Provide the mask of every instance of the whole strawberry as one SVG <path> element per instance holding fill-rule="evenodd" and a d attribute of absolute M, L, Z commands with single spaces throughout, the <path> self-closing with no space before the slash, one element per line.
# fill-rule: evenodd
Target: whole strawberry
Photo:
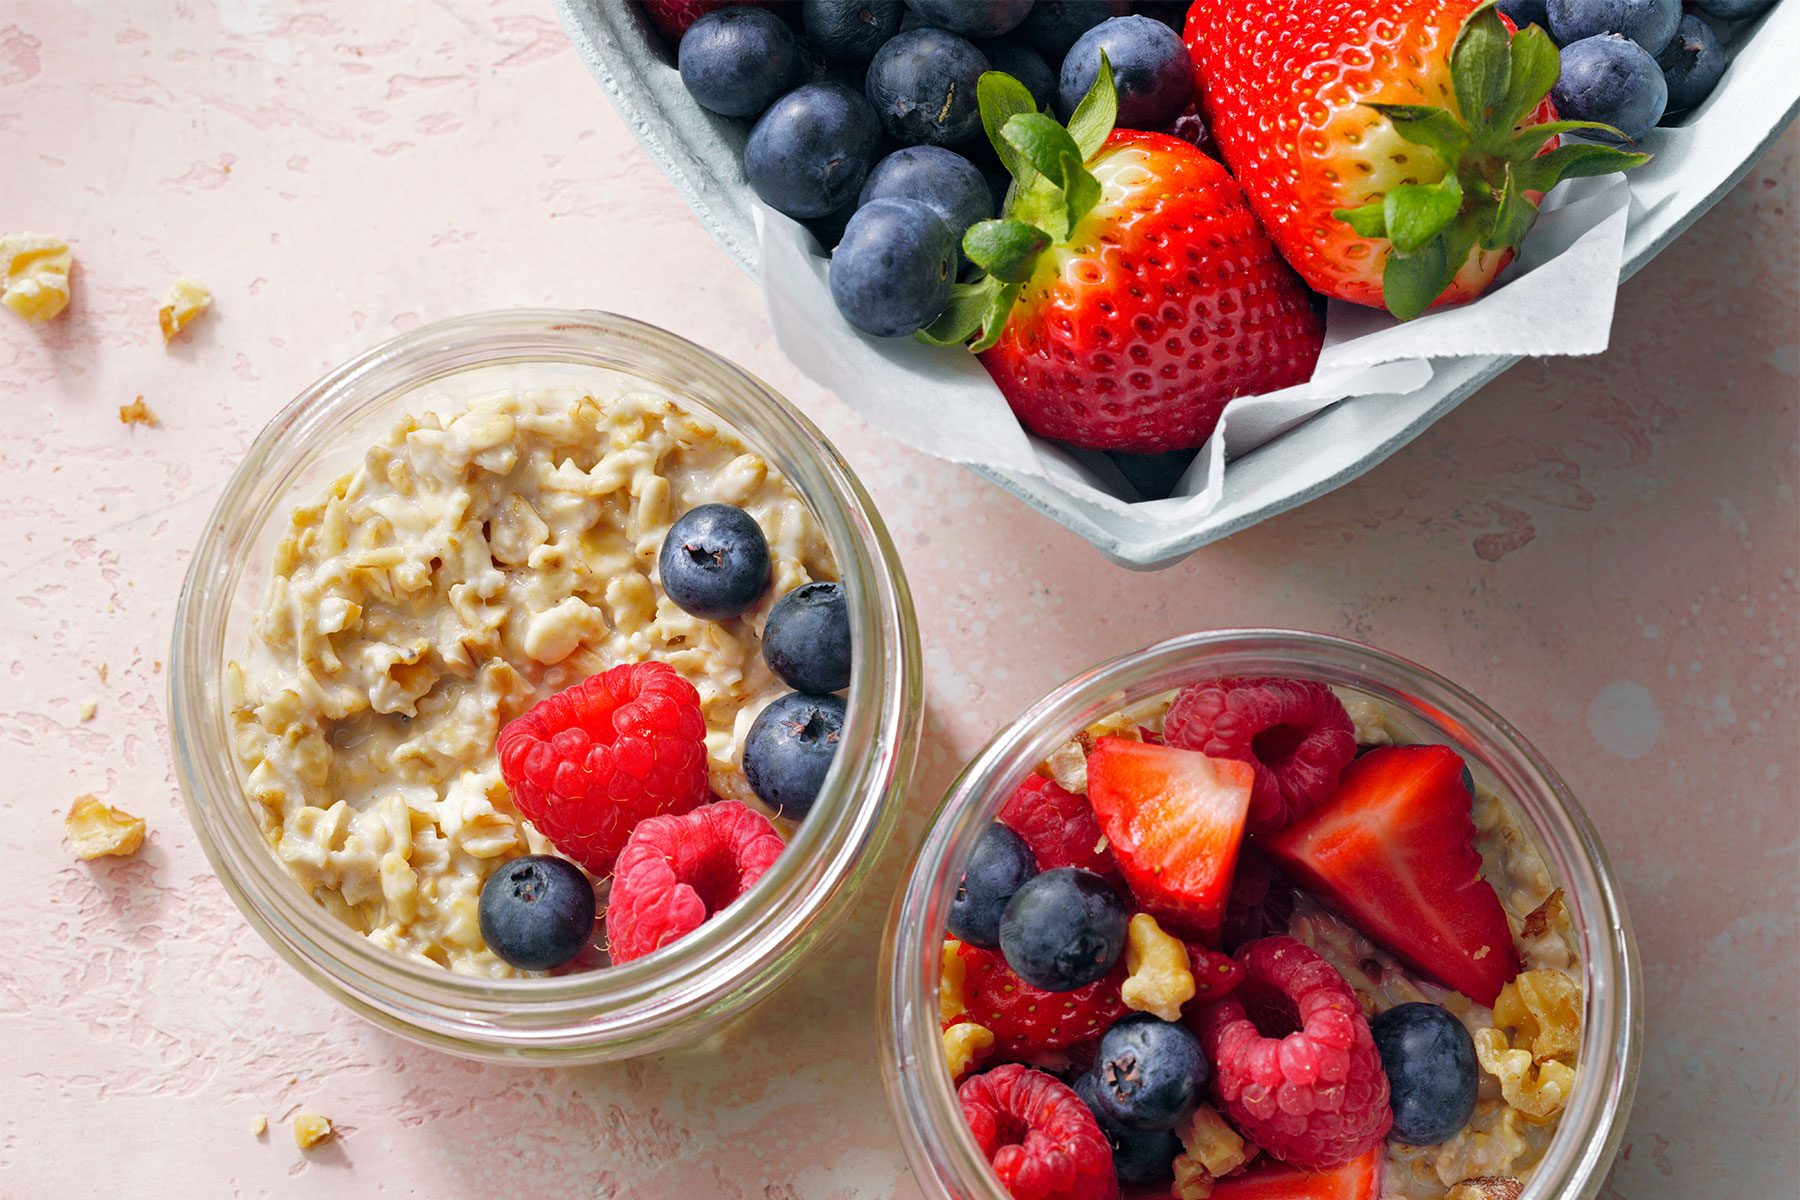
<path fill-rule="evenodd" d="M 987 276 L 955 290 L 949 308 L 921 338 L 940 345 L 969 340 L 1022 424 L 1039 435 L 1090 449 L 1146 453 L 1199 447 L 1211 435 L 1228 401 L 1301 383 L 1312 375 L 1324 330 L 1304 287 L 1281 259 L 1225 169 L 1187 142 L 1164 134 L 1113 130 L 1117 106 L 1110 65 L 1103 58 L 1099 77 L 1065 129 L 1036 109 L 1023 84 L 995 72 L 982 77 L 978 92 L 985 127 L 1014 181 L 1003 218 L 976 224 L 964 238 L 965 253 Z"/>
<path fill-rule="evenodd" d="M 1537 200 L 1561 179 L 1611 173 L 1647 162 L 1647 156 L 1585 143 L 1547 150 L 1561 132 L 1607 129 L 1589 122 L 1558 121 L 1545 98 L 1559 74 L 1559 53 L 1547 35 L 1535 25 L 1515 34 L 1490 0 L 1398 0 L 1377 5 L 1333 0 L 1197 0 L 1190 10 L 1185 37 L 1199 77 L 1206 119 L 1225 159 L 1283 255 L 1313 288 L 1327 295 L 1389 310 L 1405 321 L 1438 304 L 1462 302 L 1480 294 L 1506 265 L 1538 216 Z"/>

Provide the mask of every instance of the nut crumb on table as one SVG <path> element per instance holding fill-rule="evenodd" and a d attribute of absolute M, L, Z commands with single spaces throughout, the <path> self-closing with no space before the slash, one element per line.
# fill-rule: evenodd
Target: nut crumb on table
<path fill-rule="evenodd" d="M 146 404 L 142 395 L 138 395 L 131 404 L 119 406 L 119 420 L 124 425 L 142 425 L 155 427 L 160 425 L 160 420 Z"/>
<path fill-rule="evenodd" d="M 130 856 L 141 847 L 147 827 L 145 821 L 104 803 L 91 793 L 77 798 L 65 818 L 66 836 L 77 857 L 85 861 L 104 856 Z"/>
<path fill-rule="evenodd" d="M 50 235 L 23 233 L 0 236 L 0 302 L 24 319 L 33 322 L 47 322 L 62 313 L 69 303 L 72 256 L 67 241 Z"/>
<path fill-rule="evenodd" d="M 79 719 L 84 723 L 93 720 L 97 712 L 97 701 L 90 699 L 85 699 L 79 703 L 78 712 Z"/>
<path fill-rule="evenodd" d="M 170 343 L 195 321 L 212 308 L 211 292 L 196 281 L 184 277 L 176 279 L 170 286 L 158 313 L 158 319 L 165 345 Z"/>
<path fill-rule="evenodd" d="M 258 1114 L 251 1121 L 251 1131 L 253 1136 L 261 1137 L 267 1133 L 269 1125 L 266 1115 Z"/>
<path fill-rule="evenodd" d="M 310 1149 L 324 1142 L 332 1137 L 334 1132 L 333 1124 L 329 1118 L 321 1114 L 303 1111 L 295 1116 L 293 1123 L 293 1133 L 296 1146 L 301 1149 Z"/>

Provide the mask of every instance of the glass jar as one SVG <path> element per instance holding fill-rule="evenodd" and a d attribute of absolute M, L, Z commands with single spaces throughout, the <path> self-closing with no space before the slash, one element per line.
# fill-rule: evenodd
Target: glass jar
<path fill-rule="evenodd" d="M 1099 718 L 1206 677 L 1277 676 L 1315 680 L 1385 703 L 1412 740 L 1448 744 L 1463 755 L 1483 785 L 1509 800 L 1564 894 L 1584 971 L 1585 1013 L 1576 1087 L 1522 1200 L 1590 1200 L 1600 1190 L 1625 1128 L 1639 1067 L 1643 1000 L 1636 947 L 1611 868 L 1590 821 L 1561 779 L 1513 727 L 1472 695 L 1423 667 L 1378 650 L 1324 635 L 1277 630 L 1236 630 L 1182 636 L 1101 664 L 1058 687 L 1010 723 L 978 754 L 950 788 L 917 855 L 906 889 L 896 901 L 885 942 L 881 990 L 884 1065 L 890 1100 L 915 1175 L 928 1196 L 976 1200 L 1008 1200 L 964 1124 L 945 1060 L 940 1031 L 938 988 L 942 942 L 951 901 L 975 842 L 1017 784 L 1062 743 Z"/>
<path fill-rule="evenodd" d="M 684 339 L 629 319 L 593 312 L 526 310 L 466 316 L 421 328 L 376 347 L 311 385 L 265 428 L 228 484 L 196 549 L 176 615 L 169 697 L 174 763 L 191 822 L 218 877 L 255 929 L 301 973 L 359 1014 L 414 1041 L 471 1057 L 561 1063 L 603 1061 L 638 1055 L 699 1039 L 767 994 L 842 920 L 895 825 L 914 758 L 922 713 L 920 651 L 910 597 L 894 547 L 868 496 L 842 459 L 805 417 L 750 374 Z M 785 852 L 746 898 L 662 952 L 621 966 L 539 978 L 475 979 L 411 960 L 372 943 L 334 917 L 284 870 L 266 842 L 246 796 L 227 726 L 223 668 L 245 647 L 250 618 L 265 596 L 276 543 L 295 504 L 314 501 L 405 413 L 455 406 L 500 387 L 575 385 L 601 395 L 632 387 L 664 392 L 726 424 L 781 470 L 812 511 L 842 574 L 857 652 L 840 749 L 818 800 Z"/>

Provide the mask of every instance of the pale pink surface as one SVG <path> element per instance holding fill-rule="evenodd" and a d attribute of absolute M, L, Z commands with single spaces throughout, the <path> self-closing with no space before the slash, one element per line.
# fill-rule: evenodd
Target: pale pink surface
<path fill-rule="evenodd" d="M 186 826 L 167 760 L 161 659 L 187 554 L 226 475 L 261 424 L 309 380 L 391 332 L 471 309 L 537 304 L 607 307 L 671 327 L 747 365 L 808 410 L 860 470 L 891 524 L 917 591 L 930 683 L 929 733 L 907 841 L 963 757 L 1021 705 L 1092 661 L 1184 629 L 1255 623 L 1312 627 L 1374 641 L 1448 672 L 1508 714 L 1560 767 L 1599 823 L 1636 915 L 1650 1006 L 1645 1076 L 1610 1200 L 1737 1200 L 1786 1194 L 1795 1176 L 1797 719 L 1795 404 L 1800 368 L 1793 133 L 1717 210 L 1622 293 L 1612 352 L 1598 360 L 1523 364 L 1365 480 L 1153 577 L 1128 574 L 977 478 L 885 442 L 780 358 L 751 285 L 712 244 L 612 113 L 541 2 L 80 4 L 12 0 L 0 12 L 0 225 L 67 234 L 79 260 L 73 309 L 42 331 L 0 312 L 0 503 L 6 513 L 2 735 L 11 752 L 0 895 L 11 960 L 0 976 L 0 1196 L 488 1196 L 527 1180 L 536 1194 L 792 1199 L 914 1197 L 874 1069 L 872 950 L 886 897 L 865 900 L 852 933 L 720 1045 L 625 1066 L 564 1071 L 483 1068 L 409 1046 L 344 1013 L 276 959 L 230 906 Z M 153 833 L 138 860 L 74 864 L 61 842 L 61 812 L 87 790 L 149 818 Z M 155 303 L 177 273 L 210 285 L 219 309 L 171 352 L 160 347 Z M 285 1124 L 302 1105 L 331 1115 L 339 1139 L 304 1155 Z M 123 428 L 115 408 L 141 392 L 164 426 Z"/>

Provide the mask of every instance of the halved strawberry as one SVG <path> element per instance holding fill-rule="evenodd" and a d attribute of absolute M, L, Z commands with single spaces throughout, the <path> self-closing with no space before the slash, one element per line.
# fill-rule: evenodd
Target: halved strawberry
<path fill-rule="evenodd" d="M 977 1022 L 995 1035 L 994 1053 L 1004 1059 L 1020 1059 L 1068 1048 L 1097 1038 L 1128 1011 L 1119 992 L 1125 977 L 1124 959 L 1104 978 L 1071 992 L 1052 993 L 1034 987 L 1014 974 L 1001 953 L 962 943 L 957 952 L 965 964 L 964 995 L 965 1013 L 957 1019 Z"/>
<path fill-rule="evenodd" d="M 1210 944 L 1216 944 L 1245 827 L 1255 776 L 1253 767 L 1241 761 L 1211 758 L 1199 752 L 1111 737 L 1101 738 L 1087 756 L 1088 796 L 1126 880 L 1140 905 L 1168 928 Z"/>
<path fill-rule="evenodd" d="M 1250 1167 L 1245 1173 L 1217 1181 L 1209 1200 L 1379 1200 L 1385 1147 L 1379 1145 L 1341 1167 L 1323 1171 L 1306 1171 L 1266 1158 Z"/>
<path fill-rule="evenodd" d="M 1369 752 L 1344 771 L 1333 798 L 1276 833 L 1258 838 L 1258 844 L 1297 882 L 1413 968 L 1487 1006 L 1521 967 L 1505 914 L 1493 887 L 1480 877 L 1481 864 L 1461 757 L 1444 745 L 1389 746 Z"/>
<path fill-rule="evenodd" d="M 1232 994 L 1244 980 L 1244 970 L 1228 953 L 1188 943 L 1186 947 L 1195 984 L 1195 991 L 1190 1012 L 1197 1012 L 1200 1007 L 1220 1001 Z"/>

